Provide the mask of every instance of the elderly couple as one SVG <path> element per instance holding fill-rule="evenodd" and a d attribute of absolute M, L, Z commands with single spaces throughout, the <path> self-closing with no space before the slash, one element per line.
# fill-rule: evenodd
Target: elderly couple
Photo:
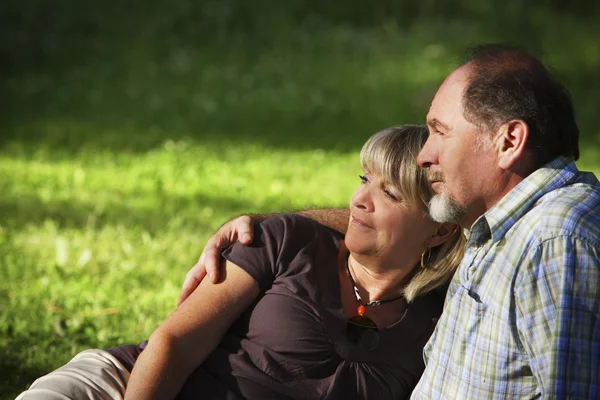
<path fill-rule="evenodd" d="M 489 44 L 474 49 L 466 61 L 446 78 L 434 97 L 427 118 L 427 127 L 405 126 L 386 129 L 372 136 L 361 149 L 360 160 L 364 172 L 347 210 L 321 210 L 288 215 L 240 217 L 224 225 L 208 242 L 199 263 L 188 273 L 177 310 L 143 344 L 84 351 L 66 365 L 36 381 L 19 399 L 166 399 L 171 398 L 244 399 L 488 399 L 600 399 L 600 184 L 593 174 L 578 171 L 573 161 L 578 158 L 578 131 L 569 95 L 537 59 L 518 49 Z"/>

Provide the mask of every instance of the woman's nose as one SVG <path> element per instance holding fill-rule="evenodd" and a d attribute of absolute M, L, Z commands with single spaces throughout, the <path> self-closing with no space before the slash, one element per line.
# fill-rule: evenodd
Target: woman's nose
<path fill-rule="evenodd" d="M 370 192 L 368 188 L 364 186 L 362 186 L 357 189 L 352 197 L 351 202 L 351 206 L 358 208 L 367 212 L 371 212 L 374 208 L 373 206 L 372 197 Z"/>

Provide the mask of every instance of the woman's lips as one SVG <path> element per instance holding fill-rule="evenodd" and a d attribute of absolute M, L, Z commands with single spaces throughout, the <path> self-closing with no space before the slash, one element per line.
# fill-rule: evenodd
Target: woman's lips
<path fill-rule="evenodd" d="M 353 216 L 351 222 L 352 220 L 352 224 L 358 226 L 366 228 L 373 229 L 372 227 L 361 220 L 360 219 Z"/>

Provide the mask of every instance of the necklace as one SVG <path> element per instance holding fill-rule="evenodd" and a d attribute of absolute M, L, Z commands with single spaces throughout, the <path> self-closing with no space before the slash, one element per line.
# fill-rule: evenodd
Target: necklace
<path fill-rule="evenodd" d="M 356 299 L 359 304 L 357 311 L 357 315 L 352 317 L 347 321 L 346 334 L 348 341 L 366 350 L 374 350 L 379 345 L 380 337 L 378 328 L 374 321 L 364 315 L 366 312 L 366 307 L 374 307 L 403 298 L 402 295 L 389 299 L 374 301 L 367 303 L 363 302 L 350 270 L 350 263 L 348 257 L 346 264 L 347 273 L 355 294 Z"/>
<path fill-rule="evenodd" d="M 357 314 L 362 318 L 366 312 L 366 307 L 372 307 L 379 306 L 383 304 L 392 302 L 403 298 L 403 295 L 400 295 L 393 298 L 387 299 L 368 302 L 367 303 L 363 302 L 358 289 L 350 271 L 350 263 L 348 258 L 347 263 L 347 273 L 350 281 L 353 288 L 356 299 L 359 304 L 357 310 Z"/>

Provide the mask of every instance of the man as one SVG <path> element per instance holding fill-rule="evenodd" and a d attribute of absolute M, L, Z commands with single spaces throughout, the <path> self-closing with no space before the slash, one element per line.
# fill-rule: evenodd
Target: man
<path fill-rule="evenodd" d="M 430 204 L 431 217 L 439 222 L 456 221 L 470 233 L 464 258 L 449 288 L 443 314 L 424 352 L 427 367 L 411 398 L 420 399 L 544 398 L 575 399 L 600 398 L 600 184 L 593 174 L 579 172 L 573 162 L 579 156 L 577 127 L 568 93 L 535 58 L 520 50 L 492 45 L 476 48 L 465 63 L 448 76 L 433 99 L 427 118 L 430 136 L 416 161 L 430 172 L 435 195 Z M 246 244 L 252 238 L 249 217 L 227 223 L 206 245 L 206 262 L 214 281 L 217 277 L 216 254 L 219 246 L 240 236 Z M 183 299 L 203 274 L 203 255 L 199 264 L 188 274 L 182 293 Z M 319 220 L 330 219 L 339 227 L 339 213 L 322 211 L 312 216 Z"/>

